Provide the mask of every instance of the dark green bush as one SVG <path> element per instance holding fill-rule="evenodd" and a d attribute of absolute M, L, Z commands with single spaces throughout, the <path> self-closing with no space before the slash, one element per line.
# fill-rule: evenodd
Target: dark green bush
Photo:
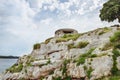
<path fill-rule="evenodd" d="M 41 46 L 40 43 L 36 43 L 35 45 L 34 43 L 33 50 L 40 49 Z"/>

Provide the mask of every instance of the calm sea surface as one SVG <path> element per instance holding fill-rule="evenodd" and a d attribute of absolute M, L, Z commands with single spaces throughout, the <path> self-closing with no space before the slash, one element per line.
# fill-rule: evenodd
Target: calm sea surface
<path fill-rule="evenodd" d="M 14 64 L 17 60 L 18 59 L 6 59 L 0 58 L 0 73 L 1 73 Z"/>

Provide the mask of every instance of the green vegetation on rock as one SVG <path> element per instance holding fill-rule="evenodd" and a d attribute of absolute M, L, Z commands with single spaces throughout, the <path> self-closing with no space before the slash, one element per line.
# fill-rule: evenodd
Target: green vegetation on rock
<path fill-rule="evenodd" d="M 120 41 L 120 31 L 117 31 L 117 33 L 116 31 L 112 37 L 110 37 L 110 41 L 113 42 L 115 42 Z"/>
<path fill-rule="evenodd" d="M 94 70 L 90 67 L 87 71 L 87 76 L 90 80 L 91 74 L 91 72 Z"/>
<path fill-rule="evenodd" d="M 113 48 L 113 44 L 110 42 L 111 43 L 106 43 L 103 48 L 100 49 L 103 51 L 105 51 Z"/>
<path fill-rule="evenodd" d="M 60 77 L 54 77 L 51 79 L 56 80 L 61 80 L 63 79 L 59 76 Z"/>
<path fill-rule="evenodd" d="M 86 59 L 89 58 L 93 58 L 98 56 L 95 54 L 91 54 L 94 50 L 96 48 L 91 48 L 90 50 L 83 54 L 79 56 L 79 58 L 74 61 L 77 62 L 77 66 L 81 65 L 79 64 L 84 64 Z"/>
<path fill-rule="evenodd" d="M 120 56 L 120 52 L 116 49 L 115 49 L 112 51 L 113 55 L 112 54 L 113 62 L 113 66 L 111 70 L 112 75 L 120 75 L 120 70 L 118 70 L 117 66 L 117 62 L 116 61 L 118 56 Z"/>
<path fill-rule="evenodd" d="M 116 76 L 120 75 L 120 70 L 118 70 L 117 66 L 117 62 L 116 61 L 118 56 L 120 56 L 120 50 L 119 52 L 120 45 L 119 41 L 120 43 L 120 31 L 117 31 L 117 33 L 116 31 L 112 37 L 110 37 L 111 44 L 112 43 L 114 48 L 113 49 L 112 53 L 114 54 L 112 55 L 113 61 L 113 66 L 111 70 L 112 75 Z M 115 80 L 113 79 L 115 78 L 111 79 L 111 80 Z"/>
<path fill-rule="evenodd" d="M 45 40 L 45 44 L 48 44 L 49 43 L 52 38 L 53 40 L 53 37 L 52 37 L 50 38 L 49 38 Z"/>
<path fill-rule="evenodd" d="M 76 48 L 82 48 L 86 47 L 89 43 L 90 42 L 84 41 L 83 42 L 79 42 L 76 46 Z"/>
<path fill-rule="evenodd" d="M 32 63 L 35 59 L 31 56 L 27 56 L 26 66 L 32 66 L 31 61 Z"/>
<path fill-rule="evenodd" d="M 62 66 L 61 71 L 62 69 L 62 74 L 65 75 L 66 75 L 67 68 L 67 64 L 71 61 L 66 59 L 65 59 Z"/>
<path fill-rule="evenodd" d="M 75 40 L 79 38 L 80 34 L 65 34 L 65 35 L 61 37 L 56 39 L 56 43 L 61 42 L 66 42 L 70 40 Z"/>
<path fill-rule="evenodd" d="M 85 62 L 86 57 L 84 57 L 80 56 L 76 61 L 77 63 L 77 65 L 84 64 Z"/>
<path fill-rule="evenodd" d="M 110 37 L 110 40 L 113 44 L 114 48 L 119 48 L 120 50 L 120 31 L 117 31 L 117 33 L 116 31 L 112 37 Z"/>
<path fill-rule="evenodd" d="M 120 76 L 112 76 L 108 79 L 111 80 L 120 80 Z"/>
<path fill-rule="evenodd" d="M 90 43 L 86 41 L 82 41 L 80 42 L 76 45 L 72 44 L 69 44 L 68 47 L 69 49 L 76 48 L 84 48 Z"/>
<path fill-rule="evenodd" d="M 111 31 L 111 29 L 107 27 L 105 27 L 105 29 L 104 27 L 102 31 L 97 34 L 100 35 L 101 35 L 110 31 Z"/>
<path fill-rule="evenodd" d="M 12 73 L 19 72 L 22 70 L 23 66 L 22 62 L 21 64 L 15 64 L 8 69 L 6 70 L 9 71 Z"/>
<path fill-rule="evenodd" d="M 66 80 L 72 80 L 71 76 L 67 76 L 63 79 Z"/>

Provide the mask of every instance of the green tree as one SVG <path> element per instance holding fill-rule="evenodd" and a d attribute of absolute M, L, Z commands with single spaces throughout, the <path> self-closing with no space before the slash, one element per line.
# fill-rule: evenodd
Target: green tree
<path fill-rule="evenodd" d="M 100 15 L 99 15 L 102 21 L 106 21 L 111 22 L 117 19 L 118 19 L 118 20 L 120 24 L 120 0 L 111 0 L 107 1 L 107 2 L 103 4 L 103 7 L 100 11 Z"/>

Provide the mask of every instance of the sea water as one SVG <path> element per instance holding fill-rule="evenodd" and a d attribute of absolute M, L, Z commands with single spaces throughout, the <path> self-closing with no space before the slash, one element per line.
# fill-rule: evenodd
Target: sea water
<path fill-rule="evenodd" d="M 0 73 L 4 72 L 4 71 L 10 67 L 17 62 L 17 59 L 6 59 L 0 58 Z"/>

